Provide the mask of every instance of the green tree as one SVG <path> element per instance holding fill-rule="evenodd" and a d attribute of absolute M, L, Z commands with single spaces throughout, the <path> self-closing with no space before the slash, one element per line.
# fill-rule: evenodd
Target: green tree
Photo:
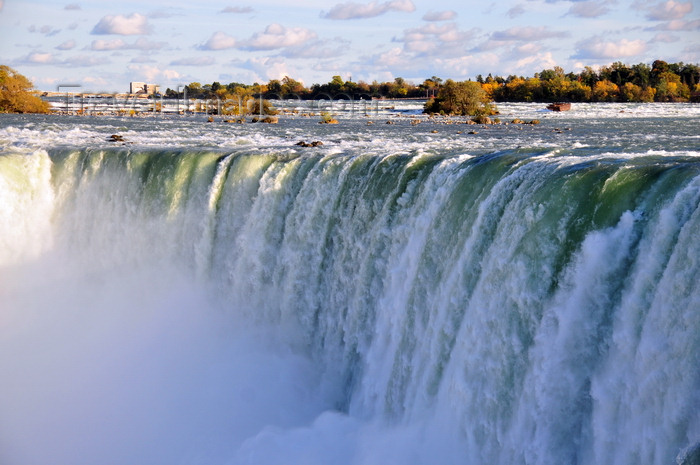
<path fill-rule="evenodd" d="M 657 91 L 655 100 L 664 102 L 669 101 L 687 101 L 690 97 L 690 87 L 681 82 L 680 76 L 670 71 L 659 73 L 661 74 L 657 77 L 658 82 L 656 87 Z"/>
<path fill-rule="evenodd" d="M 598 73 L 589 66 L 586 66 L 580 74 L 580 79 L 583 84 L 591 88 L 593 88 L 600 79 Z"/>
<path fill-rule="evenodd" d="M 302 83 L 293 79 L 286 75 L 282 80 L 282 92 L 285 97 L 287 97 L 291 95 L 296 96 L 300 96 L 308 92 Z"/>
<path fill-rule="evenodd" d="M 198 82 L 193 82 L 185 86 L 185 90 L 187 98 L 197 99 L 206 97 L 206 92 L 203 86 Z"/>
<path fill-rule="evenodd" d="M 406 97 L 408 93 L 409 84 L 406 82 L 404 78 L 400 77 L 396 77 L 394 81 L 390 86 L 389 95 L 391 97 L 398 97 L 396 98 Z"/>
<path fill-rule="evenodd" d="M 36 95 L 31 81 L 8 66 L 0 65 L 0 113 L 48 113 L 50 108 L 49 104 Z"/>
<path fill-rule="evenodd" d="M 611 66 L 602 68 L 600 72 L 600 80 L 607 80 L 617 85 L 618 87 L 622 85 L 626 82 L 630 81 L 633 74 L 633 70 L 629 68 L 621 62 L 614 62 Z"/>
<path fill-rule="evenodd" d="M 281 96 L 282 92 L 282 84 L 279 80 L 275 79 L 273 79 L 268 82 L 267 87 L 268 94 L 272 96 Z"/>
<path fill-rule="evenodd" d="M 651 84 L 651 77 L 652 69 L 648 65 L 643 63 L 641 63 L 632 66 L 632 73 L 631 82 L 642 88 L 648 88 Z"/>
<path fill-rule="evenodd" d="M 440 89 L 437 98 L 429 100 L 425 105 L 424 112 L 429 113 L 442 113 L 454 115 L 475 115 L 492 114 L 493 110 L 490 105 L 490 101 L 487 94 L 479 83 L 471 81 L 456 82 L 448 79 Z"/>
<path fill-rule="evenodd" d="M 540 74 L 541 85 L 540 88 L 540 92 L 544 100 L 549 101 L 557 101 L 570 99 L 568 95 L 571 88 L 571 81 L 566 76 L 564 70 L 558 66 L 551 70 L 543 70 Z"/>

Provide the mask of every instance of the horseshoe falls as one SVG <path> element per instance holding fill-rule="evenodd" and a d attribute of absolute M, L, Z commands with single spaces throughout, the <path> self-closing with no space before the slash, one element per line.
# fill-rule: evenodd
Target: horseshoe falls
<path fill-rule="evenodd" d="M 536 104 L 501 104 L 501 119 L 538 118 L 541 124 L 480 127 L 471 135 L 458 124 L 409 123 L 410 103 L 399 103 L 369 127 L 364 116 L 344 115 L 333 129 L 305 117 L 281 117 L 278 125 L 233 125 L 194 116 L 144 118 L 0 115 L 0 463 L 9 465 L 240 464 L 655 464 L 696 464 L 700 458 L 700 110 L 697 104 L 583 104 L 566 113 L 545 112 Z M 323 146 L 304 148 L 294 143 L 319 139 Z M 111 134 L 121 134 L 126 143 L 107 142 Z"/>

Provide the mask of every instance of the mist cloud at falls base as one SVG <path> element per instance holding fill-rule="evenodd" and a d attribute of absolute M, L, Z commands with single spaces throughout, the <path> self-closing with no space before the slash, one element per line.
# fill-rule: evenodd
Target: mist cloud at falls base
<path fill-rule="evenodd" d="M 3 462 L 19 465 L 34 463 L 72 464 L 177 463 L 225 463 L 244 439 L 267 425 L 289 426 L 310 421 L 315 414 L 327 407 L 315 392 L 318 374 L 308 360 L 284 347 L 270 345 L 271 337 L 237 327 L 189 280 L 163 268 L 111 271 L 85 277 L 69 261 L 44 259 L 22 271 L 23 289 L 3 296 L 4 313 L 11 310 L 0 341 L 0 366 L 6 375 L 0 389 L 0 440 Z"/>
<path fill-rule="evenodd" d="M 672 457 L 698 435 L 699 418 L 684 407 L 697 401 L 697 375 L 689 369 L 699 341 L 687 329 L 699 326 L 691 309 L 699 291 L 691 285 L 698 268 L 683 266 L 698 250 L 689 237 L 698 224 L 699 185 L 690 161 L 685 172 L 640 164 L 617 168 L 613 162 L 596 171 L 573 160 L 538 160 L 507 153 L 489 157 L 353 156 L 308 157 L 156 151 L 86 151 L 52 154 L 52 182 L 35 182 L 31 192 L 13 190 L 15 205 L 45 199 L 16 214 L 36 215 L 37 221 L 2 223 L 26 231 L 27 258 L 8 258 L 1 272 L 3 310 L 0 367 L 13 378 L 0 387 L 0 449 L 12 463 L 348 463 L 485 463 L 487 459 L 538 464 L 581 455 L 583 463 L 633 463 L 635 455 Z M 585 204 L 587 193 L 604 184 L 600 206 Z M 638 428 L 640 418 L 664 419 L 667 424 L 652 423 L 650 434 Z M 652 173 L 659 183 L 649 192 L 639 180 Z M 582 217 L 590 220 L 585 232 L 573 230 Z M 33 178 L 49 181 L 40 162 Z M 39 255 L 33 241 L 50 241 Z M 608 434 L 625 439 L 625 445 L 608 441 Z M 664 351 L 653 350 L 659 340 L 667 344 Z M 49 160 L 40 150 L 31 157 Z M 556 239 L 569 236 L 574 245 Z M 685 321 L 685 331 L 672 322 Z"/>

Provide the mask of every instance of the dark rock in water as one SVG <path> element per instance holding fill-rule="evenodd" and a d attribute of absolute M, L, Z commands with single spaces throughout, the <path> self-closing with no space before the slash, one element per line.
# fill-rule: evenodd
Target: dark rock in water
<path fill-rule="evenodd" d="M 309 143 L 309 142 L 304 141 L 300 141 L 295 144 L 295 145 L 303 147 L 315 147 L 322 146 L 324 145 L 322 141 L 313 141 Z"/>
<path fill-rule="evenodd" d="M 265 117 L 254 117 L 252 120 L 253 123 L 257 123 L 259 122 L 271 124 L 278 124 L 279 122 L 279 118 L 275 116 L 267 116 Z"/>
<path fill-rule="evenodd" d="M 125 140 L 122 135 L 114 134 L 107 138 L 107 141 L 114 142 L 124 142 Z"/>
<path fill-rule="evenodd" d="M 488 116 L 482 115 L 480 115 L 473 118 L 472 119 L 473 122 L 477 124 L 493 124 L 493 121 Z"/>

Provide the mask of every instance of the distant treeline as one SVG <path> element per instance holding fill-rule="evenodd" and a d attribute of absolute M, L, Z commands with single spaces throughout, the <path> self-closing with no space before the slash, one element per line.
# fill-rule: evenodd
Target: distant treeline
<path fill-rule="evenodd" d="M 673 63 L 657 60 L 651 65 L 643 63 L 630 66 L 617 62 L 597 70 L 587 67 L 579 73 L 567 73 L 561 68 L 545 69 L 531 77 L 515 76 L 477 76 L 475 81 L 480 84 L 490 99 L 499 102 L 554 102 L 559 101 L 582 102 L 700 102 L 700 66 L 693 64 Z M 314 84 L 308 87 L 288 76 L 281 80 L 274 79 L 265 84 L 257 83 L 250 85 L 235 82 L 224 85 L 218 82 L 204 85 L 194 81 L 178 91 L 167 89 L 165 98 L 218 99 L 245 98 L 254 95 L 269 99 L 344 99 L 353 100 L 377 98 L 428 98 L 438 96 L 440 89 L 447 81 L 434 76 L 417 85 L 399 77 L 389 82 L 344 81 L 340 76 L 334 76 L 330 82 L 323 84 Z"/>

